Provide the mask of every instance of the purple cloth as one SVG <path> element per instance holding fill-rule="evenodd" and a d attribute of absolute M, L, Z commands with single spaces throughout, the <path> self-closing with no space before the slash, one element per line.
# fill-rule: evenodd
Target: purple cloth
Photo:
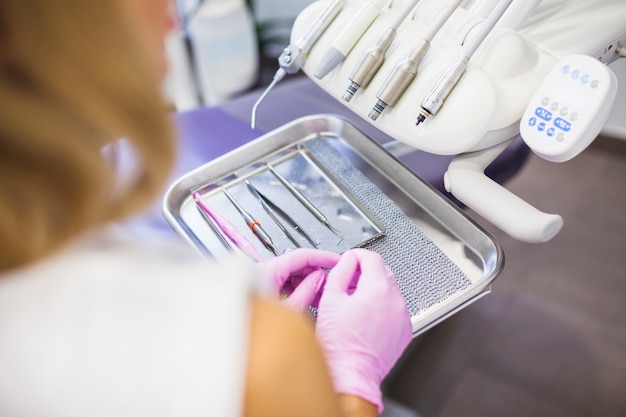
<path fill-rule="evenodd" d="M 201 107 L 190 111 L 174 114 L 173 117 L 177 139 L 179 143 L 179 153 L 174 175 L 175 179 L 192 170 L 260 136 L 263 132 L 251 129 L 249 126 L 217 107 Z"/>

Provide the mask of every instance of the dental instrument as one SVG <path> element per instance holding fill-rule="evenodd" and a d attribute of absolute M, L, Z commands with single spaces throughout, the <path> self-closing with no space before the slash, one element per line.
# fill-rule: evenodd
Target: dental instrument
<path fill-rule="evenodd" d="M 261 196 L 259 192 L 246 180 L 245 182 L 249 189 L 252 193 L 257 199 L 263 208 L 269 216 L 279 228 L 289 239 L 298 249 L 302 246 L 299 243 L 280 221 L 269 206 L 264 200 Z"/>
<path fill-rule="evenodd" d="M 417 75 L 419 65 L 422 61 L 430 48 L 430 43 L 435 36 L 457 8 L 463 0 L 453 0 L 443 9 L 424 35 L 415 45 L 404 59 L 398 62 L 377 92 L 376 96 L 378 100 L 373 107 L 367 116 L 375 122 L 387 106 L 393 106 L 404 93 L 407 88 Z"/>
<path fill-rule="evenodd" d="M 337 244 L 343 240 L 343 233 L 333 227 L 326 216 L 298 190 L 280 173 L 270 164 L 266 164 L 270 171 L 285 187 L 313 216 L 330 230 L 334 234 L 339 238 Z"/>
<path fill-rule="evenodd" d="M 341 63 L 356 44 L 361 37 L 367 30 L 373 21 L 377 18 L 385 4 L 389 0 L 367 0 L 356 12 L 325 53 L 319 62 L 314 74 L 317 78 L 322 79 L 331 71 Z"/>
<path fill-rule="evenodd" d="M 256 114 L 259 106 L 274 86 L 288 74 L 293 74 L 298 72 L 302 67 L 309 51 L 315 43 L 332 22 L 346 3 L 346 0 L 331 0 L 300 38 L 295 42 L 287 46 L 278 58 L 279 68 L 275 73 L 271 82 L 262 94 L 261 94 L 252 107 L 251 124 L 253 130 L 256 126 Z"/>
<path fill-rule="evenodd" d="M 366 50 L 361 59 L 355 67 L 349 77 L 350 83 L 342 97 L 346 102 L 350 102 L 356 93 L 361 88 L 366 88 L 383 63 L 385 58 L 385 54 L 395 38 L 398 28 L 417 4 L 419 0 L 411 0 L 405 6 L 390 25 L 386 28 L 377 40 L 375 44 Z"/>
<path fill-rule="evenodd" d="M 227 238 L 237 248 L 254 260 L 258 262 L 262 259 L 254 247 L 232 224 L 209 205 L 202 197 L 199 192 L 192 192 L 192 196 L 198 208 L 210 225 L 216 230 L 218 235 L 227 248 L 233 251 L 233 247 L 228 243 Z"/>
<path fill-rule="evenodd" d="M 416 121 L 416 126 L 425 121 L 428 117 L 437 113 L 466 70 L 469 61 L 478 48 L 489 34 L 499 20 L 510 6 L 513 0 L 501 0 L 488 16 L 482 24 L 477 35 L 464 45 L 461 52 L 450 64 L 420 104 L 420 111 Z"/>
<path fill-rule="evenodd" d="M 262 227 L 259 221 L 257 221 L 249 212 L 248 213 L 226 188 L 222 187 L 222 190 L 225 195 L 237 210 L 253 233 L 266 248 L 276 256 L 280 255 L 271 238 L 267 232 Z"/>
<path fill-rule="evenodd" d="M 235 248 L 232 244 L 233 242 L 228 238 L 215 220 L 209 215 L 207 211 L 203 209 L 198 201 L 199 196 L 193 196 L 197 207 L 202 216 L 213 230 L 220 241 L 224 246 L 227 249 L 231 252 L 236 252 Z"/>
<path fill-rule="evenodd" d="M 255 195 L 257 195 L 261 202 L 264 207 L 268 213 L 275 212 L 280 216 L 295 230 L 299 233 L 314 247 L 318 247 L 318 243 L 314 241 L 312 237 L 290 216 L 275 203 L 267 197 L 247 181 L 246 182 Z"/>
<path fill-rule="evenodd" d="M 269 200 L 264 196 L 247 180 L 245 182 L 251 192 L 257 199 L 263 208 L 270 217 L 279 228 L 289 239 L 297 248 L 301 247 L 300 243 L 292 235 L 278 218 L 274 212 L 274 208 L 270 206 L 268 202 Z M 286 213 L 281 210 L 280 213 L 286 215 Z"/>

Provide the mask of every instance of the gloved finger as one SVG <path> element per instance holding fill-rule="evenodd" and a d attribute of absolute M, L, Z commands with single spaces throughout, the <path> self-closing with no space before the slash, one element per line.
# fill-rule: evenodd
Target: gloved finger
<path fill-rule="evenodd" d="M 350 288 L 357 277 L 359 272 L 359 263 L 357 258 L 351 250 L 345 252 L 335 266 L 329 272 L 326 285 L 326 289 L 331 290 L 337 290 L 341 292 L 347 293 Z"/>
<path fill-rule="evenodd" d="M 326 278 L 326 273 L 322 270 L 319 269 L 312 272 L 304 278 L 288 297 L 282 302 L 293 310 L 303 311 L 311 305 L 320 291 Z"/>
<path fill-rule="evenodd" d="M 289 277 L 285 282 L 280 291 L 285 294 L 290 295 L 298 286 L 305 278 L 309 274 L 314 271 L 319 269 L 312 270 L 302 274 L 294 274 Z"/>
<path fill-rule="evenodd" d="M 354 249 L 350 251 L 357 259 L 362 271 L 367 271 L 367 273 L 363 274 L 359 277 L 359 286 L 371 288 L 379 287 L 381 288 L 386 287 L 393 282 L 395 284 L 395 279 L 390 269 L 386 266 L 382 257 L 378 253 L 363 249 Z"/>
<path fill-rule="evenodd" d="M 265 268 L 274 281 L 275 287 L 278 289 L 282 288 L 291 275 L 298 272 L 308 273 L 312 270 L 321 268 L 328 269 L 333 268 L 340 258 L 340 255 L 333 252 L 314 249 L 301 248 L 288 252 L 269 261 L 260 267 Z"/>

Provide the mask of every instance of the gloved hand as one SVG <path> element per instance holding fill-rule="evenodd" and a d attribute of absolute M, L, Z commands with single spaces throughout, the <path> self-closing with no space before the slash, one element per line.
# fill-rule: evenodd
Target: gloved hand
<path fill-rule="evenodd" d="M 321 268 L 330 269 L 340 260 L 340 255 L 333 252 L 313 249 L 299 248 L 274 258 L 262 261 L 257 264 L 260 273 L 264 279 L 268 280 L 276 296 L 282 295 L 287 297 L 283 300 L 284 304 L 297 311 L 305 311 L 313 302 L 323 286 L 326 279 L 326 272 Z"/>
<path fill-rule="evenodd" d="M 410 321 L 410 316 L 393 274 L 378 254 L 364 249 L 354 249 L 344 253 L 338 263 L 329 273 L 319 304 L 316 328 L 317 337 L 322 347 L 336 392 L 358 396 L 376 405 L 380 414 L 383 410 L 382 395 L 380 388 L 381 383 L 398 359 L 412 338 L 412 327 Z"/>

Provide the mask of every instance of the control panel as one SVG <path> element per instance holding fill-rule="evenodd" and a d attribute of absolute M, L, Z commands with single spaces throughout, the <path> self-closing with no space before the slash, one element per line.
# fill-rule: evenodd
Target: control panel
<path fill-rule="evenodd" d="M 554 162 L 564 162 L 574 157 L 584 150 L 599 134 L 611 111 L 617 93 L 617 79 L 614 73 L 603 63 L 589 56 L 583 55 L 571 55 L 562 59 L 550 70 L 533 95 L 522 117 L 520 124 L 520 135 L 532 150 L 544 159 Z"/>

